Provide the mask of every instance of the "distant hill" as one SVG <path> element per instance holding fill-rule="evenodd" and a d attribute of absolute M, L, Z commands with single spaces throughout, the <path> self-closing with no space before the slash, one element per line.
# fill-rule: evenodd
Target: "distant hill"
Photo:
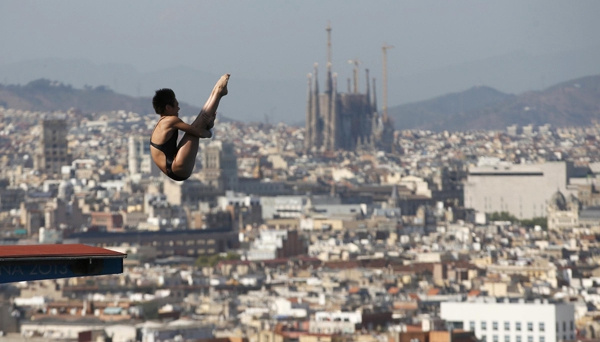
<path fill-rule="evenodd" d="M 556 127 L 565 126 L 583 126 L 591 124 L 593 120 L 600 120 L 600 74 L 576 79 L 558 84 L 541 91 L 532 91 L 517 95 L 505 94 L 489 87 L 475 87 L 462 92 L 445 95 L 433 99 L 389 108 L 388 113 L 394 119 L 396 129 L 425 129 L 437 131 L 446 130 L 454 131 L 474 129 L 502 129 L 509 125 L 514 124 L 524 125 L 528 124 L 541 125 L 548 123 Z"/>
<path fill-rule="evenodd" d="M 389 108 L 388 112 L 394 120 L 396 129 L 427 129 L 437 131 L 445 130 L 456 131 L 474 129 L 502 129 L 511 124 L 525 125 L 530 124 L 540 125 L 548 123 L 556 127 L 567 126 L 588 126 L 595 120 L 600 121 L 600 75 L 594 75 L 560 83 L 541 91 L 531 91 L 518 95 L 506 94 L 492 88 L 484 86 L 474 87 L 462 92 L 444 95 L 432 99 Z M 0 85 L 0 106 L 33 111 L 66 111 L 71 108 L 76 108 L 85 113 L 98 113 L 116 110 L 123 110 L 143 114 L 154 115 L 150 97 L 134 97 L 117 93 L 104 86 L 93 87 L 87 86 L 80 89 L 58 82 L 45 79 L 39 79 L 24 85 Z M 194 115 L 199 112 L 200 108 L 181 102 L 181 114 L 185 116 Z M 220 116 L 221 121 L 231 121 L 227 117 Z"/>
<path fill-rule="evenodd" d="M 272 70 L 257 76 L 242 75 L 241 70 L 253 68 L 244 58 L 240 58 L 239 63 L 225 69 L 215 69 L 210 65 L 199 65 L 195 67 L 177 65 L 167 68 L 149 71 L 140 70 L 138 65 L 121 63 L 95 63 L 85 59 L 37 58 L 7 63 L 0 57 L 0 83 L 23 85 L 42 78 L 61 82 L 82 90 L 87 84 L 93 87 L 106 86 L 117 93 L 135 97 L 148 96 L 161 87 L 173 87 L 181 101 L 193 106 L 201 107 L 221 73 L 232 72 L 228 98 L 220 104 L 219 110 L 227 117 L 245 122 L 258 121 L 282 122 L 294 125 L 305 120 L 307 85 L 305 75 L 313 70 L 313 62 L 320 62 L 320 73 L 324 72 L 324 55 L 317 50 L 311 59 L 300 65 L 291 64 L 287 66 L 283 76 L 278 70 Z M 403 105 L 470 88 L 474 85 L 485 84 L 506 93 L 517 94 L 532 90 L 539 90 L 563 81 L 600 73 L 600 45 L 540 55 L 533 54 L 525 50 L 515 51 L 483 59 L 436 67 L 432 69 L 414 70 L 402 67 L 400 55 L 392 54 L 389 61 L 390 69 L 388 88 L 389 106 Z M 333 71 L 338 73 L 338 81 L 352 76 L 351 68 L 345 67 L 347 59 L 343 59 L 343 64 L 333 64 Z M 371 75 L 377 77 L 378 103 L 381 103 L 381 75 L 376 71 Z M 376 64 L 363 66 L 375 70 Z M 322 90 L 324 78 L 320 77 Z M 364 90 L 362 81 L 360 87 Z"/>
<path fill-rule="evenodd" d="M 151 98 L 145 97 L 133 97 L 116 93 L 105 86 L 93 87 L 84 87 L 84 89 L 76 89 L 69 85 L 45 79 L 39 79 L 22 86 L 18 85 L 0 85 L 0 106 L 17 109 L 33 111 L 51 112 L 58 111 L 66 111 L 74 107 L 85 113 L 99 113 L 120 110 L 138 113 L 144 115 L 155 115 L 151 102 Z M 199 113 L 200 108 L 189 105 L 185 103 L 180 103 L 181 115 L 190 116 Z M 220 121 L 231 121 L 224 117 L 220 117 Z"/>
<path fill-rule="evenodd" d="M 399 129 L 423 128 L 436 130 L 445 127 L 448 121 L 456 120 L 456 116 L 496 104 L 513 100 L 516 96 L 503 93 L 492 88 L 483 86 L 478 86 L 459 93 L 453 93 L 428 100 L 389 108 L 388 113 L 395 121 L 395 127 Z"/>

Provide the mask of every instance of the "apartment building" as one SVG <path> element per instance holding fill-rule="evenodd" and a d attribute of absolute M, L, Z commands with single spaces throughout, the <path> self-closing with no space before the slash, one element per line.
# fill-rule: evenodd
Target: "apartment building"
<path fill-rule="evenodd" d="M 441 303 L 441 318 L 451 323 L 455 329 L 461 329 L 474 332 L 478 339 L 485 342 L 557 342 L 575 339 L 575 308 L 573 304 L 561 302 L 551 302 L 547 300 L 540 299 L 532 301 L 500 299 L 488 297 L 474 301 Z"/>

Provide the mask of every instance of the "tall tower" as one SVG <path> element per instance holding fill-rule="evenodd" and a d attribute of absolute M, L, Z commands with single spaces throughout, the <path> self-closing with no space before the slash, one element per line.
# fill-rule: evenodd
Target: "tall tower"
<path fill-rule="evenodd" d="M 237 190 L 238 185 L 237 164 L 237 157 L 236 157 L 233 144 L 222 141 L 213 140 L 206 145 L 202 151 L 202 168 L 200 171 L 200 179 L 203 183 L 208 184 L 220 190 Z"/>
<path fill-rule="evenodd" d="M 305 128 L 306 126 L 305 132 L 304 143 L 306 152 L 308 152 L 312 149 L 313 136 L 315 133 L 313 129 L 313 120 L 315 119 L 312 110 L 313 95 L 312 84 L 312 74 L 309 73 L 307 76 L 308 81 L 307 102 L 306 119 Z"/>
<path fill-rule="evenodd" d="M 42 130 L 42 135 L 38 145 L 38 152 L 36 158 L 36 169 L 43 173 L 50 175 L 57 175 L 61 173 L 61 166 L 70 165 L 72 161 L 72 157 L 68 152 L 68 146 L 67 135 L 68 129 L 66 117 L 65 115 L 56 116 L 45 118 L 41 122 Z"/>
<path fill-rule="evenodd" d="M 149 174 L 153 176 L 157 176 L 160 174 L 160 170 L 154 163 L 151 158 L 150 149 L 150 140 L 145 136 L 136 135 L 134 136 L 130 136 L 128 140 L 128 170 L 130 175 L 139 174 Z"/>
<path fill-rule="evenodd" d="M 323 145 L 324 149 L 329 150 L 334 150 L 336 146 L 336 133 L 337 117 L 335 111 L 335 95 L 337 90 L 335 88 L 332 72 L 332 46 L 331 35 L 332 29 L 329 22 L 326 28 L 327 36 L 327 66 L 326 85 L 324 94 L 319 95 L 323 98 L 320 105 L 323 106 L 321 112 L 324 118 Z"/>
<path fill-rule="evenodd" d="M 323 120 L 321 116 L 320 109 L 319 93 L 318 80 L 318 63 L 314 63 L 314 83 L 312 99 L 311 104 L 311 132 L 312 130 L 311 139 L 311 148 L 317 148 L 322 145 L 323 137 Z"/>
<path fill-rule="evenodd" d="M 379 143 L 380 148 L 387 152 L 394 152 L 394 127 L 393 120 L 388 115 L 388 102 L 387 94 L 388 96 L 387 75 L 387 51 L 393 47 L 385 43 L 382 47 L 383 57 L 383 91 L 382 126 L 382 134 Z"/>
<path fill-rule="evenodd" d="M 328 139 L 326 147 L 327 150 L 332 151 L 336 150 L 338 147 L 339 136 L 338 135 L 338 128 L 340 120 L 339 115 L 338 107 L 337 78 L 337 74 L 333 74 L 333 81 L 332 90 L 329 96 L 329 126 Z"/>
<path fill-rule="evenodd" d="M 331 72 L 332 64 L 332 54 L 331 33 L 332 29 L 330 23 L 328 23 L 328 25 L 326 29 L 327 35 L 327 76 L 325 92 L 327 93 L 331 93 L 333 89 L 332 88 L 332 70 Z"/>
<path fill-rule="evenodd" d="M 388 117 L 387 108 L 388 103 L 387 102 L 387 94 L 388 90 L 387 85 L 387 50 L 388 50 L 394 47 L 390 46 L 385 43 L 382 47 L 383 57 L 383 106 L 382 110 L 383 114 L 383 121 L 386 122 Z"/>
<path fill-rule="evenodd" d="M 140 158 L 143 153 L 140 149 L 142 144 L 139 138 L 140 137 L 130 136 L 128 140 L 128 168 L 129 174 L 136 174 L 140 173 Z"/>

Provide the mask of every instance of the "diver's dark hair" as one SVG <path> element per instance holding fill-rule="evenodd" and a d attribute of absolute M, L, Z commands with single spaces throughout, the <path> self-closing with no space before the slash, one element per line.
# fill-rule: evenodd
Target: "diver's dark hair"
<path fill-rule="evenodd" d="M 157 114 L 163 114 L 165 110 L 167 105 L 173 106 L 175 102 L 176 97 L 174 91 L 168 88 L 164 88 L 156 91 L 154 96 L 152 100 L 152 104 Z"/>

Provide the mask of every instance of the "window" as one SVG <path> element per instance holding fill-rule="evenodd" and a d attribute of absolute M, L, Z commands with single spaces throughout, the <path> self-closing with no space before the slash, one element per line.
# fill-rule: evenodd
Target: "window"
<path fill-rule="evenodd" d="M 469 329 L 470 331 L 474 331 L 475 329 L 475 323 L 474 321 L 470 321 L 469 324 Z"/>
<path fill-rule="evenodd" d="M 486 321 L 481 321 L 481 330 L 485 331 L 487 328 L 487 326 Z"/>
<path fill-rule="evenodd" d="M 545 336 L 540 336 L 539 338 L 539 342 L 545 342 Z"/>
<path fill-rule="evenodd" d="M 534 331 L 533 330 L 533 324 L 532 322 L 528 322 L 527 325 L 527 330 L 530 332 Z"/>
<path fill-rule="evenodd" d="M 567 331 L 566 321 L 563 321 L 563 331 Z M 566 337 L 565 338 L 566 340 Z"/>
<path fill-rule="evenodd" d="M 516 331 L 521 331 L 521 322 L 517 322 L 515 323 Z"/>
<path fill-rule="evenodd" d="M 527 341 L 529 342 L 533 342 L 533 336 L 529 335 L 527 338 Z"/>
<path fill-rule="evenodd" d="M 487 340 L 487 336 L 483 335 L 481 339 L 481 342 L 486 342 Z"/>
<path fill-rule="evenodd" d="M 559 324 L 560 323 L 556 322 L 556 332 L 559 332 Z"/>
<path fill-rule="evenodd" d="M 516 337 L 516 342 L 522 342 L 521 336 L 519 335 L 517 336 Z"/>
<path fill-rule="evenodd" d="M 498 323 L 499 322 L 496 321 L 492 322 L 492 327 L 494 331 L 497 331 L 498 329 Z"/>
<path fill-rule="evenodd" d="M 544 322 L 539 322 L 539 327 L 538 327 L 540 332 L 544 332 L 545 330 L 545 326 Z"/>
<path fill-rule="evenodd" d="M 493 335 L 493 342 L 498 342 L 498 335 Z"/>
<path fill-rule="evenodd" d="M 504 322 L 504 330 L 506 331 L 510 331 L 510 322 L 506 321 L 508 322 Z"/>
<path fill-rule="evenodd" d="M 574 329 L 574 321 L 570 321 L 570 330 L 573 331 Z"/>
<path fill-rule="evenodd" d="M 504 342 L 510 342 L 510 336 L 509 335 L 505 335 L 504 338 Z"/>

